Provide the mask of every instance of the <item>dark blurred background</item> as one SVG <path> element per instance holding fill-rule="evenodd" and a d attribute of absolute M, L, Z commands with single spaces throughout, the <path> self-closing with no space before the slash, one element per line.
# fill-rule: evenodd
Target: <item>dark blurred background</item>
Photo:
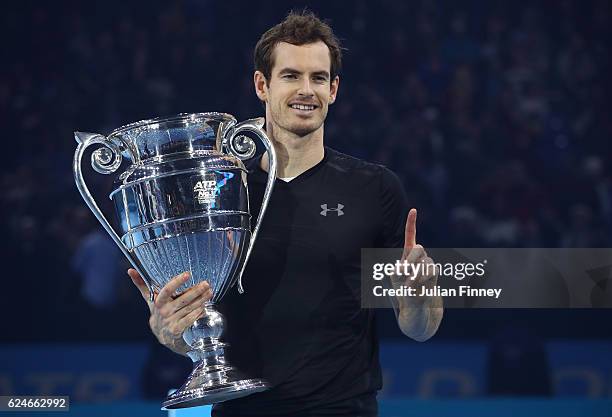
<path fill-rule="evenodd" d="M 338 101 L 331 107 L 325 128 L 325 144 L 346 153 L 386 165 L 400 175 L 413 205 L 419 209 L 419 239 L 425 247 L 610 247 L 612 232 L 612 133 L 610 88 L 612 13 L 609 1 L 372 1 L 248 2 L 204 0 L 111 2 L 13 2 L 0 15 L 3 43 L 0 73 L 0 119 L 3 133 L 0 207 L 4 277 L 0 300 L 2 308 L 1 344 L 6 347 L 47 343 L 123 342 L 153 344 L 147 325 L 148 310 L 125 273 L 127 265 L 84 204 L 75 187 L 71 170 L 75 130 L 108 133 L 118 126 L 141 119 L 184 112 L 223 111 L 242 119 L 263 115 L 252 85 L 252 50 L 261 33 L 294 9 L 307 7 L 330 22 L 346 48 Z M 608 310 L 495 310 L 447 310 L 435 343 L 473 343 L 488 347 L 489 363 L 505 363 L 510 345 L 515 355 L 532 350 L 524 364 L 527 375 L 546 360 L 545 344 L 558 340 L 610 342 L 612 313 Z M 381 312 L 380 329 L 382 343 L 411 343 L 400 335 L 390 312 Z M 551 394 L 546 367 L 542 365 L 542 381 L 540 394 Z M 98 177 L 96 186 L 109 188 L 112 179 Z M 486 377 L 489 393 L 498 379 Z"/>

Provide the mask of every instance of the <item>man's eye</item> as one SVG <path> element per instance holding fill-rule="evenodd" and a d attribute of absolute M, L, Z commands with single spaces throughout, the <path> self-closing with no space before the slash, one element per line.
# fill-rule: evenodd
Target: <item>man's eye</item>
<path fill-rule="evenodd" d="M 284 79 L 295 79 L 298 77 L 294 74 L 286 74 L 281 77 Z"/>
<path fill-rule="evenodd" d="M 314 77 L 314 79 L 316 82 L 323 83 L 327 81 L 326 77 L 320 76 L 316 76 L 318 77 Z"/>

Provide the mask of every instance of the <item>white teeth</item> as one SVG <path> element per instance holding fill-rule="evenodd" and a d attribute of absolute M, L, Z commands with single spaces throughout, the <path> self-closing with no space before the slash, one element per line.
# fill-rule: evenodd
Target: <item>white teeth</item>
<path fill-rule="evenodd" d="M 315 107 L 311 105 L 305 105 L 295 104 L 291 104 L 290 107 L 301 110 L 314 110 Z"/>

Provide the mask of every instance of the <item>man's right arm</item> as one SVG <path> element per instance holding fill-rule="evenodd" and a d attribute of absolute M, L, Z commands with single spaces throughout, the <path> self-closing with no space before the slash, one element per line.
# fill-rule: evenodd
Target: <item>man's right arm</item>
<path fill-rule="evenodd" d="M 190 348 L 183 339 L 182 334 L 184 330 L 205 314 L 204 303 L 212 298 L 212 291 L 208 283 L 204 281 L 182 293 L 178 297 L 172 298 L 176 290 L 188 280 L 190 276 L 188 272 L 178 275 L 168 282 L 155 296 L 155 300 L 151 303 L 148 289 L 143 279 L 135 269 L 129 269 L 128 274 L 148 305 L 150 312 L 149 326 L 160 343 L 175 352 L 185 356 Z"/>

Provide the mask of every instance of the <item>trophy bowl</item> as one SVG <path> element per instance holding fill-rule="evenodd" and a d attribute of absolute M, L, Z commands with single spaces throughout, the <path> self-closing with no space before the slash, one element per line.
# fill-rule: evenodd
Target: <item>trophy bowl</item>
<path fill-rule="evenodd" d="M 205 303 L 205 314 L 183 332 L 183 338 L 191 350 L 187 353 L 194 363 L 194 368 L 181 388 L 170 395 L 161 406 L 166 409 L 190 407 L 230 400 L 267 389 L 266 381 L 244 375 L 225 360 L 223 339 L 224 319 L 215 306 L 233 285 L 238 284 L 238 292 L 243 292 L 241 279 L 272 191 L 276 173 L 276 158 L 273 146 L 263 130 L 263 118 L 253 119 L 238 123 L 233 116 L 221 113 L 193 113 L 141 121 L 118 128 L 107 136 L 90 133 L 76 132 L 77 147 L 73 167 L 76 184 L 87 205 L 144 280 L 152 299 L 171 278 L 186 271 L 190 272 L 190 279 L 178 289 L 179 294 L 206 279 L 214 293 L 212 299 Z M 261 140 L 268 154 L 270 167 L 262 204 L 255 227 L 251 230 L 247 178 L 247 172 L 242 161 L 254 157 L 256 150 L 255 142 L 244 133 L 251 133 Z M 98 146 L 91 154 L 91 167 L 100 174 L 118 173 L 114 189 L 110 194 L 118 219 L 118 230 L 112 227 L 94 200 L 83 178 L 82 161 L 86 148 Z"/>

